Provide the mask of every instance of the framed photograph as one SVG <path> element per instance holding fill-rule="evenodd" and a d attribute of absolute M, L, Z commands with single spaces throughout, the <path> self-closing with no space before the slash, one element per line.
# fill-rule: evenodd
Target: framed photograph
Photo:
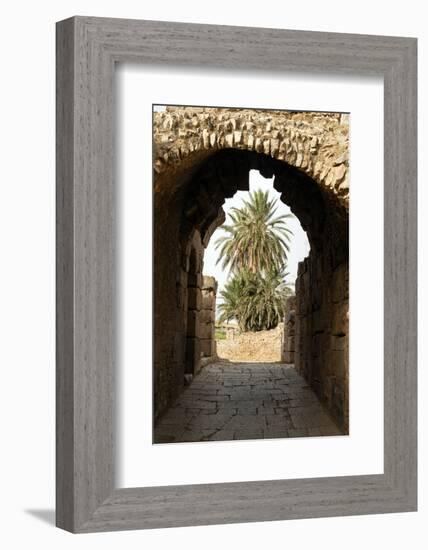
<path fill-rule="evenodd" d="M 417 508 L 416 235 L 416 39 L 406 38 L 83 17 L 72 17 L 57 25 L 57 526 L 75 533 L 411 511 Z"/>

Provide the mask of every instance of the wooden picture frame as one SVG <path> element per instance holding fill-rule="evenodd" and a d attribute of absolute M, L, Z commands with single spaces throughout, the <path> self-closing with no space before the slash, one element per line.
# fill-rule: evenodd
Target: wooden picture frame
<path fill-rule="evenodd" d="M 57 526 L 73 532 L 85 532 L 276 520 L 329 516 L 414 511 L 417 506 L 417 487 L 416 256 L 416 173 L 417 167 L 416 38 L 390 37 L 83 17 L 75 17 L 57 23 L 57 411 L 56 484 Z M 118 489 L 114 485 L 115 451 L 114 387 L 115 203 L 114 169 L 113 84 L 115 62 L 249 69 L 249 71 L 332 71 L 343 74 L 382 75 L 384 85 L 384 473 L 375 475 Z"/>

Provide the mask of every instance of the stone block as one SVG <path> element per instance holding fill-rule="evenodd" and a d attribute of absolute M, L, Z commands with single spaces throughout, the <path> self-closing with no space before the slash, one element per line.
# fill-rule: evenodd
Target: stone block
<path fill-rule="evenodd" d="M 331 350 L 329 354 L 329 364 L 330 370 L 336 379 L 343 380 L 345 377 L 346 364 L 345 361 L 345 352 L 342 350 Z"/>
<path fill-rule="evenodd" d="M 187 286 L 184 287 L 177 283 L 176 288 L 176 302 L 177 306 L 179 309 L 183 309 L 186 307 L 187 295 Z"/>
<path fill-rule="evenodd" d="M 204 338 L 210 339 L 213 337 L 214 333 L 214 326 L 211 322 L 207 323 L 200 322 L 199 325 L 199 334 L 200 338 Z"/>
<path fill-rule="evenodd" d="M 213 204 L 217 209 L 218 207 L 217 214 L 214 219 L 210 220 L 208 224 L 204 227 L 202 244 L 206 248 L 208 245 L 212 235 L 217 228 L 224 223 L 225 219 L 225 214 L 223 209 L 221 206 L 225 201 L 223 194 L 219 189 L 216 182 L 214 190 L 210 191 L 213 196 Z"/>
<path fill-rule="evenodd" d="M 286 321 L 287 325 L 289 325 L 289 328 L 294 325 L 295 321 L 295 310 L 293 309 L 289 310 L 288 310 L 285 321 Z"/>
<path fill-rule="evenodd" d="M 201 273 L 188 273 L 188 286 L 191 287 L 195 287 L 202 288 L 202 281 L 203 281 Z"/>
<path fill-rule="evenodd" d="M 178 283 L 183 287 L 187 287 L 188 273 L 183 269 L 179 269 L 177 273 L 177 283 Z"/>
<path fill-rule="evenodd" d="M 194 287 L 190 287 L 187 289 L 188 299 L 188 309 L 199 310 L 201 309 L 202 301 L 201 289 Z"/>
<path fill-rule="evenodd" d="M 209 357 L 213 355 L 213 341 L 210 337 L 205 339 L 201 339 L 200 342 L 200 353 L 201 353 L 203 357 Z"/>
<path fill-rule="evenodd" d="M 189 338 L 189 336 L 186 340 L 186 357 L 185 374 L 196 374 L 200 369 L 201 347 L 199 338 Z"/>
<path fill-rule="evenodd" d="M 297 316 L 302 316 L 304 313 L 305 308 L 304 304 L 304 300 L 305 298 L 302 293 L 301 288 L 300 279 L 299 277 L 296 281 L 296 294 L 297 296 L 295 314 Z M 295 322 L 296 324 L 296 319 Z"/>
<path fill-rule="evenodd" d="M 295 359 L 295 352 L 293 351 L 284 351 L 282 357 L 282 361 L 286 363 L 294 363 Z"/>
<path fill-rule="evenodd" d="M 334 270 L 332 277 L 332 301 L 335 303 L 343 301 L 348 299 L 349 275 L 348 263 L 341 265 Z"/>
<path fill-rule="evenodd" d="M 321 355 L 312 358 L 308 363 L 310 378 L 312 381 L 313 386 L 316 391 L 320 391 L 319 390 L 320 381 L 325 373 L 325 356 Z M 318 390 L 314 387 L 318 385 Z"/>
<path fill-rule="evenodd" d="M 215 313 L 213 310 L 207 309 L 202 309 L 200 312 L 200 322 L 204 324 L 209 323 L 213 323 L 215 320 Z"/>
<path fill-rule="evenodd" d="M 205 290 L 211 290 L 215 293 L 217 289 L 217 282 L 215 278 L 211 276 L 209 276 L 203 275 L 202 284 L 202 289 Z"/>
<path fill-rule="evenodd" d="M 332 335 L 337 336 L 343 336 L 348 334 L 348 313 L 349 307 L 347 301 L 334 304 L 332 315 L 332 322 L 331 331 Z"/>
<path fill-rule="evenodd" d="M 193 338 L 200 337 L 200 329 L 201 325 L 200 320 L 200 312 L 196 310 L 188 310 L 187 319 L 187 336 Z"/>
<path fill-rule="evenodd" d="M 177 331 L 174 337 L 173 360 L 178 364 L 182 364 L 184 360 L 185 350 L 185 337 L 182 331 Z"/>
<path fill-rule="evenodd" d="M 288 297 L 286 300 L 286 307 L 287 311 L 290 311 L 295 309 L 296 300 L 296 296 L 295 295 Z"/>
<path fill-rule="evenodd" d="M 190 267 L 190 261 L 189 254 L 183 253 L 181 256 L 181 264 L 183 271 L 188 272 Z"/>
<path fill-rule="evenodd" d="M 306 272 L 308 263 L 306 260 L 306 259 L 298 263 L 298 276 L 300 279 L 300 276 L 304 274 Z"/>
<path fill-rule="evenodd" d="M 312 331 L 315 333 L 319 332 L 323 332 L 325 330 L 327 323 L 327 321 L 325 317 L 325 313 L 323 309 L 318 309 L 318 310 L 312 312 Z"/>
<path fill-rule="evenodd" d="M 347 343 L 346 340 L 347 340 L 347 336 L 331 336 L 330 339 L 330 349 L 332 350 L 341 351 L 345 351 Z"/>
<path fill-rule="evenodd" d="M 213 292 L 209 291 L 203 290 L 201 296 L 201 305 L 203 309 L 206 309 L 211 310 L 215 309 L 215 295 Z"/>
<path fill-rule="evenodd" d="M 324 337 L 323 333 L 318 332 L 312 336 L 312 357 L 316 358 L 318 357 L 322 354 L 323 338 Z"/>

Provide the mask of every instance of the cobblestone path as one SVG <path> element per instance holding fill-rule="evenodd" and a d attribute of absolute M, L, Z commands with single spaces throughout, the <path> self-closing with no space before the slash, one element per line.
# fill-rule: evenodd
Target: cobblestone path
<path fill-rule="evenodd" d="M 342 435 L 340 431 L 320 403 L 315 394 L 291 365 L 272 363 L 225 363 L 219 362 L 204 367 L 201 372 L 183 392 L 172 406 L 160 420 L 154 431 L 154 443 L 205 441 L 240 440 L 251 439 Z"/>

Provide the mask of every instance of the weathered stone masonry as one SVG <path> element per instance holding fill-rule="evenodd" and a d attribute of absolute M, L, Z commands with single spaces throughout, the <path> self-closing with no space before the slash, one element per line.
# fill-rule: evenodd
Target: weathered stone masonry
<path fill-rule="evenodd" d="M 217 351 L 219 359 L 239 362 L 262 363 L 281 362 L 281 349 L 283 334 L 283 324 L 279 323 L 275 329 L 240 333 L 238 329 L 234 335 L 230 334 L 229 339 L 221 340 L 217 343 Z"/>
<path fill-rule="evenodd" d="M 295 351 L 296 347 L 295 336 L 295 322 L 296 296 L 292 296 L 287 299 L 285 309 L 281 356 L 281 360 L 285 363 L 295 363 Z"/>
<path fill-rule="evenodd" d="M 201 357 L 205 364 L 210 361 L 216 358 L 215 322 L 216 308 L 216 303 L 217 283 L 214 277 L 208 276 L 203 276 L 202 295 L 202 306 L 200 324 Z"/>
<path fill-rule="evenodd" d="M 348 430 L 349 423 L 348 404 L 348 334 L 348 264 L 344 263 L 335 268 L 321 265 L 310 256 L 300 263 L 296 285 L 295 356 L 295 368 L 304 376 L 344 430 Z M 330 276 L 324 279 L 326 273 Z"/>
<path fill-rule="evenodd" d="M 222 204 L 238 190 L 248 190 L 249 171 L 256 168 L 265 177 L 274 177 L 274 187 L 299 219 L 311 245 L 311 253 L 299 271 L 296 305 L 296 365 L 333 412 L 339 424 L 346 429 L 348 401 L 347 390 L 347 325 L 343 321 L 339 331 L 337 324 L 347 306 L 346 293 L 332 289 L 345 287 L 348 259 L 348 211 L 349 197 L 348 174 L 348 116 L 341 114 L 226 109 L 168 108 L 166 112 L 154 114 L 154 126 L 155 292 L 155 416 L 161 414 L 182 389 L 185 372 L 196 372 L 200 364 L 202 340 L 197 333 L 202 314 L 202 284 L 203 253 L 213 232 L 224 220 Z"/>

